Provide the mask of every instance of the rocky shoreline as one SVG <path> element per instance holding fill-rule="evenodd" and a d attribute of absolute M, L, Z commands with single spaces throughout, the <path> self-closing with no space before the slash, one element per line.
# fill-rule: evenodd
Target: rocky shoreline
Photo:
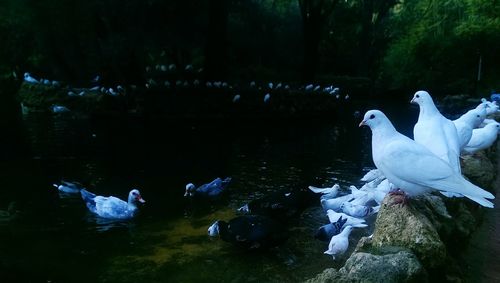
<path fill-rule="evenodd" d="M 428 195 L 413 199 L 405 207 L 395 203 L 392 196 L 386 195 L 376 220 L 373 236 L 361 238 L 354 251 L 345 262 L 344 266 L 338 269 L 329 268 L 307 282 L 311 283 L 330 282 L 462 282 L 466 279 L 462 263 L 458 260 L 469 243 L 471 236 L 481 223 L 488 209 L 479 207 L 472 202 L 462 198 L 447 198 L 437 195 Z M 462 159 L 462 166 L 463 174 L 477 185 L 495 194 L 496 173 L 499 167 L 498 156 L 498 143 L 486 152 L 480 152 L 472 156 L 467 156 Z"/>

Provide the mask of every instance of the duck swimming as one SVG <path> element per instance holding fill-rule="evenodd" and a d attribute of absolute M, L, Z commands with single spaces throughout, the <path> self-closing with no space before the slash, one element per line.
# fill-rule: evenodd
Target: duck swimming
<path fill-rule="evenodd" d="M 84 189 L 83 188 L 80 192 L 85 203 L 88 209 L 93 213 L 101 217 L 111 219 L 128 219 L 132 218 L 137 215 L 138 209 L 137 203 L 145 203 L 145 201 L 141 196 L 139 190 L 135 189 L 131 190 L 129 193 L 127 202 L 113 196 L 106 197 L 102 196 L 98 196 Z"/>

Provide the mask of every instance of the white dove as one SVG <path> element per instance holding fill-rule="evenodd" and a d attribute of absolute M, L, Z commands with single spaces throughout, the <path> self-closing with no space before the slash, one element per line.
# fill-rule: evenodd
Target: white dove
<path fill-rule="evenodd" d="M 376 169 L 372 169 L 363 176 L 360 180 L 364 182 L 369 182 L 374 180 L 378 178 L 379 177 L 383 176 L 380 170 Z"/>
<path fill-rule="evenodd" d="M 335 211 L 338 211 L 343 203 L 353 199 L 353 197 L 350 193 L 349 195 L 347 195 L 335 198 L 329 199 L 321 199 L 320 201 L 323 208 L 324 209 L 326 210 L 331 209 Z"/>
<path fill-rule="evenodd" d="M 459 173 L 461 172 L 459 159 L 460 151 L 460 145 L 457 131 L 453 122 L 443 116 L 436 107 L 429 93 L 425 91 L 417 91 L 410 103 L 415 103 L 419 105 L 420 111 L 418 120 L 414 127 L 414 141 L 424 146 L 440 158 L 449 163 L 455 172 Z"/>
<path fill-rule="evenodd" d="M 343 219 L 347 219 L 347 220 L 344 225 L 345 226 L 350 226 L 362 228 L 368 226 L 365 221 L 364 219 L 354 217 L 341 212 L 336 212 L 333 210 L 329 209 L 328 211 L 327 209 L 327 215 L 329 219 L 330 223 L 335 223 L 341 216 Z"/>
<path fill-rule="evenodd" d="M 498 133 L 500 129 L 500 124 L 496 122 L 492 122 L 487 124 L 484 128 L 474 129 L 472 133 L 472 136 L 468 144 L 464 147 L 463 151 L 470 154 L 474 153 L 480 150 L 485 149 L 491 146 L 495 141 L 497 137 Z"/>
<path fill-rule="evenodd" d="M 494 204 L 485 199 L 495 199 L 492 194 L 474 185 L 465 179 L 458 173 L 446 162 L 434 154 L 422 145 L 399 133 L 394 127 L 384 113 L 378 110 L 369 110 L 365 115 L 359 126 L 365 125 L 369 126 L 372 132 L 372 158 L 377 168 L 387 177 L 388 181 L 405 192 L 410 196 L 414 196 L 426 193 L 434 189 L 436 190 L 461 194 L 483 206 L 492 208 Z"/>
<path fill-rule="evenodd" d="M 338 184 L 334 184 L 332 187 L 322 188 L 311 186 L 308 187 L 311 191 L 315 193 L 326 194 L 331 194 L 332 198 L 338 195 L 340 187 Z"/>
<path fill-rule="evenodd" d="M 380 206 L 373 207 L 373 208 L 368 206 L 352 204 L 351 202 L 344 202 L 341 206 L 340 208 L 342 212 L 346 214 L 354 217 L 361 218 L 371 215 L 378 212 L 380 208 Z"/>
<path fill-rule="evenodd" d="M 481 108 L 485 108 L 487 116 L 496 113 L 499 109 L 499 107 L 496 102 L 497 101 L 491 102 L 484 98 L 483 99 L 482 97 L 481 102 L 476 108 L 476 109 Z"/>
<path fill-rule="evenodd" d="M 341 255 L 347 251 L 349 244 L 349 240 L 348 238 L 353 228 L 352 226 L 346 226 L 342 231 L 341 233 L 332 237 L 329 244 L 328 249 L 328 250 L 324 252 L 324 254 L 330 254 L 335 261 L 335 256 L 340 255 Z"/>
<path fill-rule="evenodd" d="M 485 110 L 473 109 L 467 112 L 457 119 L 453 121 L 455 125 L 459 139 L 460 149 L 461 151 L 465 147 L 471 138 L 473 129 L 478 127 L 483 122 L 486 117 Z"/>

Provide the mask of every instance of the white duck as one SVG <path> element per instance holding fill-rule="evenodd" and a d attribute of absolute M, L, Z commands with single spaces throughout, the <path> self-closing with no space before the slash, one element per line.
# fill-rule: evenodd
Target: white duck
<path fill-rule="evenodd" d="M 98 196 L 84 189 L 83 188 L 80 192 L 85 203 L 87 207 L 92 213 L 96 214 L 101 217 L 105 218 L 114 219 L 128 219 L 132 218 L 137 214 L 138 210 L 137 203 L 145 203 L 144 199 L 142 199 L 140 192 L 136 189 L 130 190 L 128 197 L 128 201 L 126 202 L 118 198 L 112 196 L 106 197 L 102 196 Z"/>

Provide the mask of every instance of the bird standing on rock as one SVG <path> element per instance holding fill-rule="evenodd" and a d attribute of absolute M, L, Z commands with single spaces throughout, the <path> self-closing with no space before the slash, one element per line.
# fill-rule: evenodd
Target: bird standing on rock
<path fill-rule="evenodd" d="M 461 171 L 459 158 L 460 152 L 460 142 L 456 128 L 453 122 L 443 116 L 436 107 L 429 93 L 425 91 L 417 91 L 410 103 L 418 104 L 420 109 L 418 120 L 414 127 L 414 138 L 415 142 L 424 146 L 441 159 L 449 163 L 455 172 L 460 173 Z"/>
<path fill-rule="evenodd" d="M 365 125 L 371 128 L 372 134 L 372 157 L 376 166 L 390 182 L 410 196 L 414 196 L 435 190 L 460 194 L 478 203 L 483 206 L 493 208 L 493 203 L 485 199 L 495 199 L 492 194 L 476 186 L 465 179 L 458 173 L 445 161 L 434 154 L 424 146 L 399 133 L 394 127 L 384 113 L 378 110 L 368 110 L 359 126 Z"/>

